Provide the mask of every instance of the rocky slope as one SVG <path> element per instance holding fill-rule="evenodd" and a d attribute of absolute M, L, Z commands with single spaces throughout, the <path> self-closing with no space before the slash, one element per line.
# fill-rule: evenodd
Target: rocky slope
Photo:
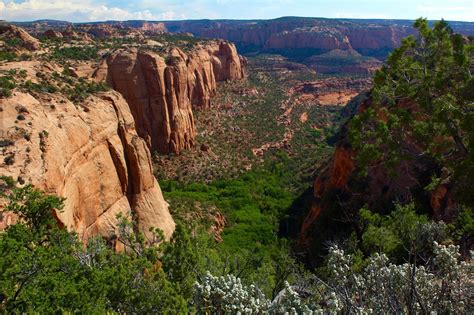
<path fill-rule="evenodd" d="M 105 80 L 114 89 L 122 94 L 131 106 L 131 110 L 137 124 L 137 130 L 139 135 L 144 138 L 150 148 L 162 153 L 180 153 L 183 149 L 187 149 L 193 146 L 196 132 L 193 113 L 193 109 L 202 109 L 209 108 L 217 87 L 216 82 L 220 81 L 240 79 L 244 77 L 244 60 L 238 55 L 234 45 L 226 42 L 216 41 L 204 45 L 186 53 L 177 48 L 172 49 L 168 55 L 164 57 L 150 51 L 146 52 L 135 49 L 118 50 L 102 61 L 95 75 L 97 81 Z"/>
<path fill-rule="evenodd" d="M 131 215 L 138 220 L 139 228 L 147 234 L 150 227 L 159 227 L 168 238 L 174 229 L 174 223 L 156 180 L 153 175 L 150 153 L 145 143 L 136 133 L 135 124 L 128 105 L 118 92 L 108 92 L 87 98 L 79 107 L 60 94 L 26 93 L 18 91 L 8 98 L 0 100 L 2 119 L 1 138 L 5 141 L 2 153 L 2 175 L 10 176 L 22 183 L 30 183 L 46 192 L 66 197 L 64 210 L 56 214 L 61 224 L 76 231 L 80 236 L 86 239 L 93 235 L 101 235 L 107 238 L 113 238 L 117 225 L 117 214 Z M 30 62 L 27 68 L 30 73 L 49 73 L 55 69 L 54 65 L 42 65 L 37 62 Z M 9 63 L 8 68 L 26 68 L 24 64 Z"/>
<path fill-rule="evenodd" d="M 0 39 L 4 44 L 1 46 L 9 46 L 14 49 L 19 50 L 25 49 L 28 50 L 37 50 L 40 48 L 40 44 L 39 40 L 35 38 L 21 28 L 8 24 L 0 23 Z"/>

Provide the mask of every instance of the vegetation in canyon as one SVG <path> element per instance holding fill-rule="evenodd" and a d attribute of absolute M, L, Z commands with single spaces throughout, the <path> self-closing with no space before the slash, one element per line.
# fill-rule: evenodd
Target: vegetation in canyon
<path fill-rule="evenodd" d="M 474 81 L 472 77 L 473 47 L 470 40 L 453 33 L 444 21 L 431 27 L 421 18 L 415 25 L 420 35 L 405 39 L 374 77 L 375 86 L 369 95 L 361 95 L 344 108 L 347 99 L 371 86 L 370 80 L 339 75 L 334 77 L 321 76 L 309 68 L 279 55 L 261 55 L 249 58 L 249 79 L 221 82 L 211 108 L 198 111 L 195 118 L 197 132 L 194 147 L 179 154 L 155 152 L 153 158 L 155 173 L 176 224 L 175 232 L 167 242 L 161 230 L 152 228 L 145 234 L 138 231 L 138 216 L 119 216 L 118 234 L 112 239 L 91 236 L 84 245 L 80 236 L 59 225 L 56 212 L 64 208 L 64 200 L 26 185 L 18 188 L 13 178 L 1 177 L 0 194 L 9 201 L 4 210 L 17 214 L 19 221 L 8 226 L 0 236 L 0 313 L 48 313 L 71 312 L 97 313 L 232 314 L 441 313 L 468 313 L 473 311 L 472 287 L 473 267 L 469 251 L 474 229 L 469 190 L 472 185 L 472 114 Z M 382 164 L 391 175 L 413 157 L 436 164 L 422 192 L 433 191 L 441 182 L 449 182 L 460 205 L 447 223 L 418 198 L 391 198 L 388 203 L 357 203 L 355 210 L 342 200 L 340 190 L 333 191 L 322 198 L 332 206 L 319 214 L 316 225 L 311 227 L 312 247 L 301 246 L 298 240 L 303 222 L 314 196 L 311 186 L 314 178 L 329 161 L 344 134 L 348 134 L 357 166 L 354 181 L 364 193 L 370 168 Z M 75 62 L 91 62 L 98 59 L 105 46 L 135 45 L 136 41 L 109 40 L 87 48 L 61 47 L 58 40 L 43 39 L 42 44 L 51 48 L 44 58 L 61 63 L 61 71 L 33 82 L 26 80 L 21 69 L 5 70 L 0 80 L 0 97 L 9 97 L 15 88 L 35 94 L 62 93 L 79 107 L 89 95 L 111 89 L 105 85 L 78 78 L 73 74 Z M 164 52 L 179 42 L 185 50 L 201 41 L 187 35 L 163 34 L 158 41 L 170 44 L 147 49 Z M 1 147 L 9 147 L 15 144 L 2 140 Z M 308 258 L 308 250 L 318 259 Z M 117 244 L 122 244 L 122 250 L 115 251 Z"/>

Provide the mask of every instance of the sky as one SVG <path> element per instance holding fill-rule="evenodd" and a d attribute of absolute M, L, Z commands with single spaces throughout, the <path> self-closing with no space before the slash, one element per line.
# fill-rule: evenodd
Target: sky
<path fill-rule="evenodd" d="M 340 18 L 373 18 L 396 19 L 415 19 L 419 17 L 424 17 L 435 20 L 442 18 L 447 20 L 474 21 L 474 0 L 335 0 L 186 0 L 42 0 L 0 0 L 0 20 L 17 21 L 29 21 L 39 19 L 49 19 L 64 20 L 74 22 L 82 22 L 112 20 L 128 20 L 132 19 L 145 20 L 216 19 L 269 19 L 284 16 L 294 16 Z"/>

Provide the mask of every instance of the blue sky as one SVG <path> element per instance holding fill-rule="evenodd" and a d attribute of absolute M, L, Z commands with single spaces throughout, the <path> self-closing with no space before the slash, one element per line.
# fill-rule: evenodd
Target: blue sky
<path fill-rule="evenodd" d="M 474 21 L 474 0 L 351 0 L 214 0 L 127 0 L 0 0 L 0 19 L 15 21 L 25 21 L 45 18 L 66 20 L 77 22 L 82 21 L 119 20 L 136 19 L 159 20 L 194 19 L 208 18 L 213 19 L 225 18 L 236 19 L 265 19 L 283 16 L 305 16 L 343 18 L 379 18 L 402 19 L 414 19 L 421 16 L 431 19 L 437 19 L 444 18 L 448 20 Z"/>

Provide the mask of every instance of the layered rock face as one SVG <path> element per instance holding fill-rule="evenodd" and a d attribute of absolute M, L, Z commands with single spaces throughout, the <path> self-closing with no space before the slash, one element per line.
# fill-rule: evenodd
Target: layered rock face
<path fill-rule="evenodd" d="M 213 42 L 193 50 L 187 54 L 177 48 L 172 49 L 168 56 L 164 58 L 155 53 L 140 51 L 136 49 L 120 50 L 104 59 L 93 77 L 99 81 L 104 80 L 115 90 L 121 93 L 129 104 L 136 123 L 138 133 L 146 142 L 151 149 L 163 153 L 178 153 L 194 145 L 195 129 L 193 109 L 202 109 L 210 107 L 211 99 L 216 90 L 216 82 L 244 78 L 244 62 L 237 53 L 234 45 L 226 42 Z"/>
<path fill-rule="evenodd" d="M 0 99 L 2 114 L 1 138 L 10 142 L 2 151 L 2 175 L 10 176 L 22 183 L 30 183 L 48 193 L 66 197 L 64 210 L 56 213 L 60 223 L 76 232 L 85 240 L 93 235 L 100 235 L 110 239 L 116 234 L 117 222 L 116 214 L 131 215 L 138 220 L 138 228 L 147 235 L 150 227 L 157 227 L 164 231 L 166 237 L 171 236 L 175 225 L 153 173 L 150 153 L 145 142 L 136 133 L 134 120 L 127 103 L 118 92 L 107 92 L 87 98 L 79 107 L 60 95 L 54 94 L 33 96 L 22 92 L 14 92 L 13 96 L 6 99 Z M 8 216 L 4 219 L 12 220 Z"/>
<path fill-rule="evenodd" d="M 350 42 L 353 49 L 359 50 L 367 50 L 385 48 L 393 48 L 398 47 L 402 39 L 408 35 L 415 33 L 413 29 L 394 26 L 377 27 L 372 26 L 359 29 L 349 28 L 342 30 Z"/>
<path fill-rule="evenodd" d="M 366 56 L 373 56 L 381 59 L 385 58 L 388 52 L 399 45 L 402 38 L 415 33 L 412 27 L 413 21 L 407 20 L 375 20 L 353 19 L 334 19 L 312 18 L 285 17 L 271 20 L 224 20 L 214 21 L 210 20 L 192 21 L 173 21 L 163 22 L 170 32 L 190 32 L 199 37 L 218 38 L 229 40 L 237 44 L 240 48 L 253 52 L 268 49 L 276 50 L 299 49 L 330 50 L 335 49 L 353 49 Z M 464 22 L 449 22 L 454 31 L 467 36 L 474 35 L 474 23 Z"/>
<path fill-rule="evenodd" d="M 397 23 L 378 23 L 373 21 L 357 20 L 349 21 L 311 18 L 282 18 L 268 21 L 234 21 L 212 22 L 208 25 L 184 21 L 178 25 L 174 22 L 165 22 L 168 29 L 176 31 L 186 31 L 202 37 L 227 39 L 251 50 L 265 50 L 310 49 L 322 51 L 329 51 L 334 49 L 349 50 L 353 49 L 368 55 L 374 54 L 379 56 L 381 51 L 387 52 L 400 44 L 401 39 L 414 32 L 409 21 Z"/>
<path fill-rule="evenodd" d="M 344 33 L 328 28 L 311 28 L 307 29 L 298 29 L 291 31 L 285 31 L 280 33 L 272 34 L 265 43 L 265 49 L 281 49 L 310 48 L 324 50 L 331 50 L 336 49 L 347 50 L 352 48 L 351 44 L 348 38 Z"/>

